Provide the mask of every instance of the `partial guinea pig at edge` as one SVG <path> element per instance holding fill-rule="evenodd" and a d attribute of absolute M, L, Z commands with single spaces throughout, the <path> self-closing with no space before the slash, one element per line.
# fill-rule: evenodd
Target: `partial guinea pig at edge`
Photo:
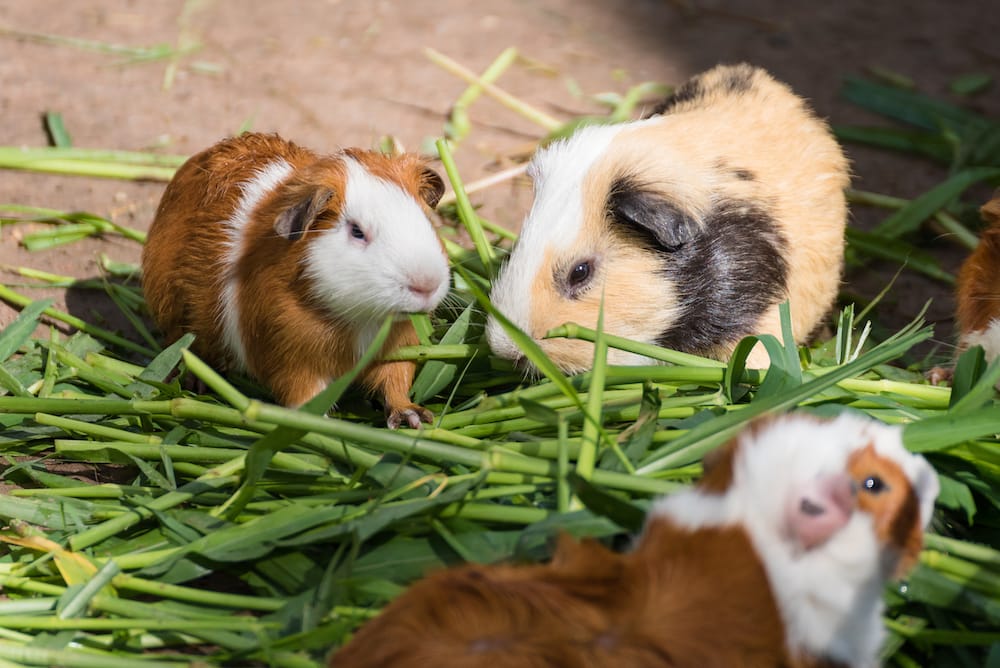
<path fill-rule="evenodd" d="M 963 352 L 973 345 L 982 345 L 988 361 L 1000 356 L 1000 189 L 990 201 L 979 209 L 986 226 L 982 232 L 978 246 L 963 264 L 958 276 L 956 296 L 957 306 L 957 321 L 959 332 L 958 353 Z"/>
<path fill-rule="evenodd" d="M 354 148 L 322 156 L 274 135 L 251 133 L 223 140 L 186 161 L 167 186 L 152 224 L 142 258 L 143 286 L 152 317 L 170 342 L 189 332 L 195 333 L 194 352 L 218 368 L 245 371 L 260 380 L 281 404 L 297 407 L 312 398 L 332 380 L 350 370 L 371 343 L 387 315 L 397 316 L 382 352 L 419 342 L 406 314 L 433 310 L 449 290 L 449 268 L 443 249 L 423 207 L 434 207 L 443 193 L 443 181 L 420 157 L 410 154 L 394 156 Z M 408 399 L 415 368 L 414 362 L 376 362 L 364 371 L 359 382 L 384 401 L 389 427 L 431 421 L 431 413 Z"/>
<path fill-rule="evenodd" d="M 848 162 L 827 126 L 797 95 L 762 69 L 742 64 L 715 67 L 682 85 L 647 119 L 619 124 L 587 127 L 537 153 L 530 167 L 536 196 L 511 255 L 493 287 L 491 298 L 497 309 L 536 341 L 553 362 L 570 374 L 591 367 L 594 346 L 586 341 L 544 337 L 549 330 L 569 321 L 595 329 L 602 308 L 606 333 L 725 360 L 743 336 L 764 333 L 781 336 L 779 304 L 789 299 L 793 331 L 798 342 L 807 339 L 833 304 L 841 277 L 847 209 L 844 191 L 849 182 Z M 487 324 L 488 342 L 496 354 L 520 364 L 523 355 L 495 317 Z M 650 359 L 612 349 L 608 359 L 615 364 L 650 364 Z M 748 360 L 751 366 L 766 367 L 767 355 L 759 345 Z"/>

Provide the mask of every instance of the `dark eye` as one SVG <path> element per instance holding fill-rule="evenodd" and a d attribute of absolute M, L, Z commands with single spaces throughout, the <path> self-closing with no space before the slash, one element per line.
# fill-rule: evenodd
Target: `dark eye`
<path fill-rule="evenodd" d="M 354 223 L 350 223 L 350 233 L 352 238 L 360 240 L 365 240 L 366 236 L 364 232 L 358 224 Z"/>
<path fill-rule="evenodd" d="M 862 484 L 864 490 L 872 494 L 879 494 L 888 490 L 888 485 L 878 476 L 874 475 L 866 478 Z"/>
<path fill-rule="evenodd" d="M 592 271 L 592 266 L 590 261 L 585 261 L 577 264 L 571 269 L 568 275 L 568 283 L 570 287 L 578 287 L 585 283 L 590 278 Z"/>

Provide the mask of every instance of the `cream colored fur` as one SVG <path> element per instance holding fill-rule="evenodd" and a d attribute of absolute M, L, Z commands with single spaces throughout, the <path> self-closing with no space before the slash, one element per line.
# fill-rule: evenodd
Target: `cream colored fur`
<path fill-rule="evenodd" d="M 719 198 L 749 200 L 767 208 L 787 241 L 788 292 L 796 341 L 804 341 L 829 309 L 838 289 L 843 259 L 843 238 L 847 211 L 843 191 L 849 182 L 847 161 L 828 129 L 787 87 L 756 69 L 750 90 L 734 93 L 712 83 L 726 72 L 719 67 L 702 78 L 709 95 L 677 106 L 665 115 L 614 126 L 587 128 L 536 156 L 533 167 L 537 198 L 524 224 L 521 239 L 491 293 L 495 305 L 518 326 L 531 335 L 564 371 L 577 372 L 592 366 L 593 347 L 587 343 L 562 339 L 541 340 L 547 331 L 568 321 L 595 328 L 603 294 L 605 331 L 650 343 L 676 322 L 674 287 L 657 273 L 658 254 L 628 246 L 610 231 L 604 207 L 612 182 L 624 173 L 634 174 L 648 187 L 661 192 L 695 218 L 709 211 Z M 566 299 L 552 279 L 580 255 L 593 255 L 598 264 L 595 286 L 578 299 Z M 519 352 L 494 319 L 487 325 L 490 344 L 499 355 L 513 359 Z M 767 333 L 781 336 L 777 302 L 744 334 Z M 726 359 L 736 342 L 729 339 L 702 353 Z M 754 180 L 742 180 L 732 175 L 733 168 L 750 171 Z M 611 362 L 636 362 L 634 357 L 612 354 Z M 750 359 L 755 366 L 766 366 L 766 357 L 759 354 Z"/>

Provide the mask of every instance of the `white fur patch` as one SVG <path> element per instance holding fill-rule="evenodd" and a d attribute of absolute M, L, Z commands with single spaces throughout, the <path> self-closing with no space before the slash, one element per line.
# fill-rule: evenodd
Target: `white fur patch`
<path fill-rule="evenodd" d="M 621 131 L 632 124 L 583 127 L 568 138 L 551 145 L 535 155 L 528 172 L 533 180 L 535 196 L 531 209 L 523 223 L 519 238 L 507 263 L 494 282 L 490 297 L 494 306 L 523 331 L 530 331 L 531 290 L 547 251 L 568 247 L 579 235 L 582 223 L 585 198 L 606 195 L 583 192 L 582 184 L 587 173 Z M 500 356 L 510 358 L 517 355 L 517 347 L 493 317 L 487 322 L 487 338 L 492 349 Z"/>
<path fill-rule="evenodd" d="M 334 315 L 361 326 L 374 325 L 375 331 L 388 314 L 432 311 L 448 292 L 450 275 L 448 264 L 433 227 L 414 197 L 398 185 L 373 175 L 354 159 L 344 158 L 347 175 L 344 207 L 338 222 L 333 228 L 322 231 L 319 238 L 311 239 L 306 259 L 306 272 L 314 281 L 314 293 Z M 358 338 L 354 348 L 364 349 L 371 342 L 372 333 Z M 358 225 L 367 237 L 364 241 L 353 238 L 351 232 L 352 223 Z M 415 285 L 429 287 L 427 294 L 419 295 L 409 288 Z"/>
<path fill-rule="evenodd" d="M 937 476 L 924 459 L 904 450 L 900 428 L 845 413 L 823 424 L 810 417 L 792 414 L 774 422 L 752 435 L 745 433 L 733 460 L 733 481 L 727 493 L 715 496 L 693 488 L 656 502 L 649 518 L 660 516 L 688 529 L 743 525 L 764 565 L 786 626 L 788 646 L 793 653 L 802 649 L 855 666 L 873 666 L 884 636 L 881 620 L 883 579 L 882 550 L 874 531 L 870 514 L 855 511 L 846 525 L 821 546 L 804 552 L 784 534 L 784 512 L 791 490 L 823 475 L 845 472 L 850 453 L 873 442 L 877 453 L 897 463 L 908 476 L 921 505 L 923 523 L 927 524 L 938 490 Z"/>
<path fill-rule="evenodd" d="M 983 347 L 987 361 L 990 361 L 1000 356 L 1000 319 L 993 319 L 984 330 L 978 331 L 973 331 L 963 335 L 961 345 L 962 349 L 967 349 L 978 344 Z"/>
<path fill-rule="evenodd" d="M 224 259 L 224 271 L 225 277 L 220 296 L 219 311 L 222 324 L 223 343 L 232 355 L 238 368 L 245 370 L 247 366 L 245 350 L 242 342 L 240 326 L 240 312 L 238 300 L 239 287 L 236 272 L 236 266 L 243 252 L 244 230 L 253 212 L 263 199 L 291 174 L 292 166 L 284 160 L 280 159 L 260 168 L 252 179 L 240 185 L 243 194 L 233 215 L 224 223 L 228 234 L 227 248 Z"/>

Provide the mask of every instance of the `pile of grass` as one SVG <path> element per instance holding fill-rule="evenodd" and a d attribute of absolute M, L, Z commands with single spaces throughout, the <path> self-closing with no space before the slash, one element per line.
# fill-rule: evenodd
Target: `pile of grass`
<path fill-rule="evenodd" d="M 594 370 L 567 379 L 529 339 L 512 332 L 545 377 L 532 383 L 490 356 L 482 337 L 491 277 L 511 237 L 478 218 L 454 167 L 450 147 L 469 131 L 467 109 L 478 93 L 503 94 L 492 82 L 515 60 L 509 52 L 462 96 L 438 149 L 454 190 L 454 216 L 473 243 L 471 249 L 447 240 L 456 285 L 446 307 L 432 317 L 413 317 L 422 343 L 394 355 L 421 361 L 413 398 L 435 411 L 437 422 L 422 431 L 384 429 L 381 414 L 349 387 L 350 373 L 299 411 L 278 407 L 247 379 L 221 377 L 186 350 L 188 338 L 162 350 L 142 320 L 144 306 L 133 268 L 105 262 L 106 280 L 86 282 L 25 269 L 22 286 L 4 286 L 0 297 L 24 310 L 0 336 L 0 446 L 4 457 L 0 570 L 0 666 L 270 665 L 296 668 L 322 665 L 323 655 L 427 570 L 459 562 L 544 558 L 557 531 L 612 540 L 638 529 L 649 501 L 698 479 L 701 458 L 758 415 L 795 408 L 823 415 L 856 410 L 887 422 L 905 424 L 906 446 L 929 457 L 943 482 L 935 524 L 914 574 L 887 591 L 888 661 L 898 666 L 1000 666 L 1000 497 L 1000 408 L 995 390 L 1000 364 L 986 365 L 978 348 L 960 358 L 951 388 L 930 386 L 921 372 L 892 364 L 932 332 L 920 319 L 877 342 L 866 326 L 870 314 L 846 305 L 835 322 L 835 337 L 807 348 L 795 347 L 786 316 L 784 337 L 761 336 L 773 362 L 765 372 L 744 369 L 751 338 L 725 363 L 631 342 L 569 324 L 551 334 L 596 341 Z M 917 129 L 839 129 L 842 136 L 959 162 L 945 183 L 911 202 L 874 198 L 897 209 L 873 234 L 850 233 L 854 262 L 915 253 L 911 234 L 929 217 L 969 231 L 961 221 L 970 207 L 958 197 L 971 182 L 1000 178 L 998 151 L 980 157 L 980 133 L 1000 138 L 1000 130 L 982 119 L 952 116 L 950 107 L 892 87 L 853 81 L 846 94 L 930 110 Z M 135 326 L 134 336 L 108 332 L 24 296 L 26 285 L 104 289 Z M 57 224 L 32 238 L 39 245 L 70 242 L 88 234 L 118 234 L 142 243 L 142 235 L 95 216 L 6 207 L 5 223 L 32 217 Z M 656 367 L 608 367 L 602 354 L 609 346 L 632 350 L 666 362 Z M 612 119 L 626 117 L 648 88 L 608 100 Z M 33 336 L 44 318 L 65 322 L 79 332 Z M 57 147 L 25 159 L 91 160 Z M 546 135 L 563 132 L 579 124 L 537 117 Z M 203 395 L 184 390 L 192 376 L 210 389 Z M 95 161 L 103 166 L 128 163 L 117 153 Z"/>

